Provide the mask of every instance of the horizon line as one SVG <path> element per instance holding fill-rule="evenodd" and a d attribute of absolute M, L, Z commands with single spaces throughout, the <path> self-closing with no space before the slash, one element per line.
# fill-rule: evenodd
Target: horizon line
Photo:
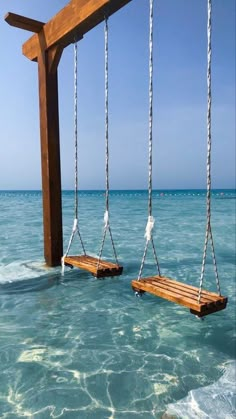
<path fill-rule="evenodd" d="M 166 191 L 183 191 L 192 190 L 201 191 L 205 191 L 208 189 L 206 188 L 153 188 L 152 191 L 161 191 L 159 192 Z M 42 189 L 36 189 L 30 188 L 28 189 L 0 189 L 0 192 L 7 192 L 26 191 L 33 191 L 42 192 Z M 148 190 L 147 189 L 137 188 L 130 188 L 126 189 L 120 188 L 110 189 L 110 192 L 117 191 L 137 191 L 148 192 Z M 105 188 L 101 189 L 79 189 L 78 192 L 102 192 L 106 190 Z M 236 192 L 236 187 L 224 187 L 220 188 L 216 187 L 218 188 L 212 188 L 211 191 L 230 190 L 235 190 Z M 65 188 L 61 189 L 62 192 L 74 192 L 74 189 L 63 189 Z"/>

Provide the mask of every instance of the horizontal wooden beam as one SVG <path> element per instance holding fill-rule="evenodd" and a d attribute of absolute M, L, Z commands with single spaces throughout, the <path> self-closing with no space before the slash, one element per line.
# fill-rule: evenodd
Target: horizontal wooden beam
<path fill-rule="evenodd" d="M 5 15 L 5 20 L 9 25 L 22 29 L 37 33 L 41 31 L 45 23 L 32 19 L 13 13 L 10 12 Z"/>
<path fill-rule="evenodd" d="M 103 21 L 105 16 L 109 17 L 111 15 L 130 2 L 132 0 L 72 0 L 48 22 L 43 27 L 41 32 L 43 33 L 44 45 L 39 42 L 39 38 L 36 34 L 23 44 L 23 54 L 31 60 L 36 60 L 40 49 L 48 49 L 56 44 L 60 44 L 65 47 L 76 40 L 81 39 L 85 33 L 86 33 Z"/>

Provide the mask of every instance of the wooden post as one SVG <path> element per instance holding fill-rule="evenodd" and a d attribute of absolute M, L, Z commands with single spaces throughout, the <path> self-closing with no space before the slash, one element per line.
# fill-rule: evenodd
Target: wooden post
<path fill-rule="evenodd" d="M 58 100 L 58 86 L 57 69 L 63 49 L 70 44 L 83 38 L 86 33 L 104 20 L 104 16 L 109 16 L 116 12 L 132 0 L 72 0 L 48 22 L 46 23 L 8 12 L 4 19 L 9 25 L 36 33 L 24 43 L 22 49 L 23 53 L 28 59 L 38 62 L 39 86 L 40 125 L 41 141 L 41 154 L 42 176 L 44 234 L 44 254 L 47 265 L 52 266 L 60 265 L 63 252 L 62 221 L 61 188 L 60 153 Z"/>
<path fill-rule="evenodd" d="M 48 266 L 56 266 L 60 264 L 63 253 L 62 218 L 61 187 L 60 152 L 59 129 L 58 92 L 58 86 L 57 67 L 62 49 L 59 49 L 59 53 L 55 54 L 55 50 L 42 50 L 38 56 L 39 94 L 40 122 L 41 146 L 42 185 L 43 201 L 44 237 L 44 252 L 45 260 Z"/>

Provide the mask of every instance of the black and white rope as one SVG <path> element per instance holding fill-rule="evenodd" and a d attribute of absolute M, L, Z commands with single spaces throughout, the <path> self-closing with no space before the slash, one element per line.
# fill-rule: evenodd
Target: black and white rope
<path fill-rule="evenodd" d="M 155 221 L 152 215 L 152 163 L 153 127 L 153 0 L 150 0 L 149 28 L 149 142 L 148 140 L 149 148 L 149 158 L 148 169 L 149 167 L 148 176 L 148 218 L 145 235 L 146 239 L 146 243 L 141 264 L 139 273 L 138 280 L 141 278 L 146 256 L 149 243 L 151 240 L 153 250 L 154 258 L 156 263 L 158 274 L 161 275 L 160 268 L 153 240 L 152 233 Z"/>
<path fill-rule="evenodd" d="M 150 0 L 150 10 L 149 23 L 150 27 L 149 36 L 149 163 L 148 168 L 149 166 L 148 187 L 148 215 L 151 216 L 152 214 L 152 162 L 153 128 L 153 0 Z"/>
<path fill-rule="evenodd" d="M 118 266 L 118 260 L 113 238 L 110 225 L 109 218 L 109 66 L 109 61 L 108 48 L 109 44 L 108 39 L 108 18 L 105 16 L 104 38 L 105 42 L 105 170 L 106 182 L 105 203 L 104 224 L 104 228 L 102 242 L 99 254 L 98 263 L 98 267 L 99 267 L 101 260 L 105 242 L 107 231 L 109 231 L 111 241 L 114 255 L 117 264 Z"/>
<path fill-rule="evenodd" d="M 109 75 L 109 71 L 108 64 L 109 66 L 108 53 L 108 49 L 109 45 L 108 40 L 108 20 L 109 19 L 105 18 L 105 26 L 104 30 L 105 42 L 105 146 L 106 150 L 105 157 L 106 161 L 105 162 L 106 186 L 106 194 L 105 207 L 107 212 L 109 213 L 109 78 L 108 80 Z"/>
<path fill-rule="evenodd" d="M 78 49 L 76 41 L 74 44 L 74 136 L 75 158 L 74 162 L 75 170 L 74 196 L 74 221 L 72 231 L 67 248 L 66 252 L 62 258 L 62 274 L 64 274 L 64 261 L 69 252 L 74 238 L 77 232 L 81 245 L 84 254 L 86 254 L 85 248 L 82 239 L 78 224 L 78 81 L 77 77 L 78 71 Z"/>
<path fill-rule="evenodd" d="M 74 208 L 75 218 L 78 219 L 78 82 L 77 78 L 78 74 L 78 48 L 77 43 L 74 43 L 74 138 L 75 156 L 74 167 L 75 165 L 74 192 Z"/>
<path fill-rule="evenodd" d="M 203 254 L 202 266 L 201 271 L 199 291 L 198 300 L 200 302 L 202 291 L 205 270 L 206 262 L 207 248 L 209 240 L 211 241 L 212 254 L 216 283 L 219 295 L 221 295 L 219 278 L 216 261 L 213 238 L 211 226 L 211 147 L 212 143 L 211 130 L 211 107 L 212 103 L 211 82 L 211 66 L 212 50 L 211 46 L 212 24 L 212 0 L 208 0 L 208 10 L 207 33 L 208 44 L 207 49 L 207 113 L 207 218 L 205 238 Z"/>

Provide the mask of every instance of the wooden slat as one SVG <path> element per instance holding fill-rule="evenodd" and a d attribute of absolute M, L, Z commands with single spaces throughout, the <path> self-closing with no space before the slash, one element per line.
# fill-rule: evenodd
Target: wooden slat
<path fill-rule="evenodd" d="M 137 281 L 133 280 L 135 281 L 132 281 L 132 287 L 136 290 L 140 290 L 149 292 L 155 295 L 179 304 L 184 306 L 189 307 L 197 311 L 199 311 L 200 306 L 197 302 L 190 299 L 186 297 L 184 297 L 177 293 L 168 291 L 169 290 L 161 289 L 160 287 L 153 285 L 149 282 Z"/>
<path fill-rule="evenodd" d="M 97 272 L 98 266 L 98 259 L 87 255 L 82 255 L 80 256 L 75 256 L 67 257 L 66 260 L 67 262 L 67 258 L 71 258 L 71 262 L 75 264 L 79 264 L 81 266 L 89 266 L 92 271 Z M 99 264 L 99 269 L 103 269 L 102 270 L 106 269 L 110 269 L 117 268 L 117 265 L 107 261 L 101 260 Z"/>
<path fill-rule="evenodd" d="M 222 302 L 217 302 L 215 306 L 211 307 L 207 307 L 203 309 L 200 313 L 192 309 L 190 309 L 191 314 L 195 314 L 194 315 L 199 317 L 203 317 L 207 315 L 212 314 L 216 312 L 220 311 L 226 308 L 227 304 L 227 299 L 226 299 Z"/>
<path fill-rule="evenodd" d="M 182 283 L 176 281 L 168 278 L 155 276 L 156 277 L 150 278 L 151 283 L 155 285 L 155 284 L 166 287 L 170 286 L 172 290 L 176 290 L 176 292 L 181 291 L 181 294 L 185 295 L 190 298 L 192 298 L 198 300 L 199 290 L 198 288 Z M 218 298 L 218 294 L 214 293 L 209 293 L 208 291 L 202 290 L 201 297 L 201 301 L 206 302 L 215 301 L 216 298 Z"/>
<path fill-rule="evenodd" d="M 150 281 L 150 285 L 151 284 L 161 289 L 173 292 L 177 295 L 182 296 L 188 298 L 192 300 L 198 301 L 198 295 L 191 292 L 190 292 L 184 288 L 183 287 L 182 289 L 180 284 L 178 288 L 175 284 L 175 286 L 170 286 L 172 285 L 168 282 L 166 281 L 157 280 L 153 281 Z M 215 299 L 214 297 L 212 298 L 201 296 L 201 302 L 204 303 L 208 303 L 208 304 L 215 301 Z"/>
<path fill-rule="evenodd" d="M 98 266 L 99 259 L 88 255 L 81 255 L 79 256 L 67 256 L 64 261 L 66 266 L 67 265 L 72 267 L 76 267 L 89 272 L 94 276 L 98 278 L 107 277 L 117 276 L 122 274 L 123 267 L 114 263 L 107 261 L 101 260 Z"/>
<path fill-rule="evenodd" d="M 99 259 L 88 255 L 82 255 L 80 256 L 75 256 L 76 260 L 78 259 L 81 262 L 79 263 L 84 263 L 89 264 L 92 266 L 97 267 L 98 265 Z M 99 265 L 103 268 L 108 267 L 106 268 L 116 267 L 117 265 L 108 261 L 103 260 L 101 261 L 100 261 Z M 73 258 L 75 257 L 73 256 L 72 256 Z"/>
<path fill-rule="evenodd" d="M 61 43 L 64 47 L 75 41 L 75 38 L 82 38 L 84 34 L 89 31 L 104 20 L 105 15 L 110 16 L 132 0 L 72 0 L 48 22 L 44 25 L 43 32 L 45 43 L 45 50 L 56 44 Z M 39 47 L 39 40 L 36 34 L 23 44 L 23 54 L 31 60 L 36 60 L 38 55 Z"/>
<path fill-rule="evenodd" d="M 87 256 L 81 255 L 83 256 L 72 256 L 65 258 L 65 263 L 78 268 L 89 271 L 91 273 L 96 277 L 100 277 L 113 276 L 120 275 L 122 272 L 122 267 L 110 262 L 107 262 L 101 261 L 98 268 L 98 259 L 85 255 Z"/>
<path fill-rule="evenodd" d="M 144 278 L 139 281 L 137 280 L 132 280 L 132 286 L 134 290 L 145 292 L 149 292 L 157 296 L 168 300 L 184 306 L 190 308 L 191 313 L 200 316 L 204 316 L 215 312 L 221 310 L 225 308 L 227 303 L 227 298 L 211 292 L 204 290 L 202 291 L 202 295 L 200 303 L 198 301 L 198 288 L 173 280 L 169 278 L 157 276 L 152 277 Z"/>
<path fill-rule="evenodd" d="M 11 26 L 26 30 L 37 33 L 39 33 L 42 29 L 45 23 L 29 18 L 13 13 L 10 12 L 5 15 L 5 21 Z"/>
<path fill-rule="evenodd" d="M 199 290 L 200 289 L 196 287 L 173 279 L 156 275 L 155 276 L 144 278 L 146 280 L 154 280 L 152 281 L 159 280 L 164 281 L 169 283 L 172 284 L 173 288 L 175 286 L 182 288 L 180 289 L 185 289 L 193 292 L 193 293 L 198 295 Z M 218 297 L 218 294 L 213 292 L 210 292 L 204 289 L 202 291 L 202 295 L 205 295 L 213 298 Z"/>
<path fill-rule="evenodd" d="M 187 297 L 196 301 L 198 301 L 198 295 L 199 289 L 196 287 L 190 286 L 186 284 L 167 278 L 163 277 L 155 276 L 154 277 L 146 278 L 142 279 L 142 281 L 151 283 L 155 286 L 161 286 L 165 289 L 169 288 L 174 292 L 181 293 L 181 295 L 186 295 Z M 204 290 L 202 290 L 202 298 L 210 304 L 211 302 L 215 303 L 215 301 L 225 299 L 217 294 Z M 186 290 L 190 290 L 190 293 L 186 292 Z"/>

